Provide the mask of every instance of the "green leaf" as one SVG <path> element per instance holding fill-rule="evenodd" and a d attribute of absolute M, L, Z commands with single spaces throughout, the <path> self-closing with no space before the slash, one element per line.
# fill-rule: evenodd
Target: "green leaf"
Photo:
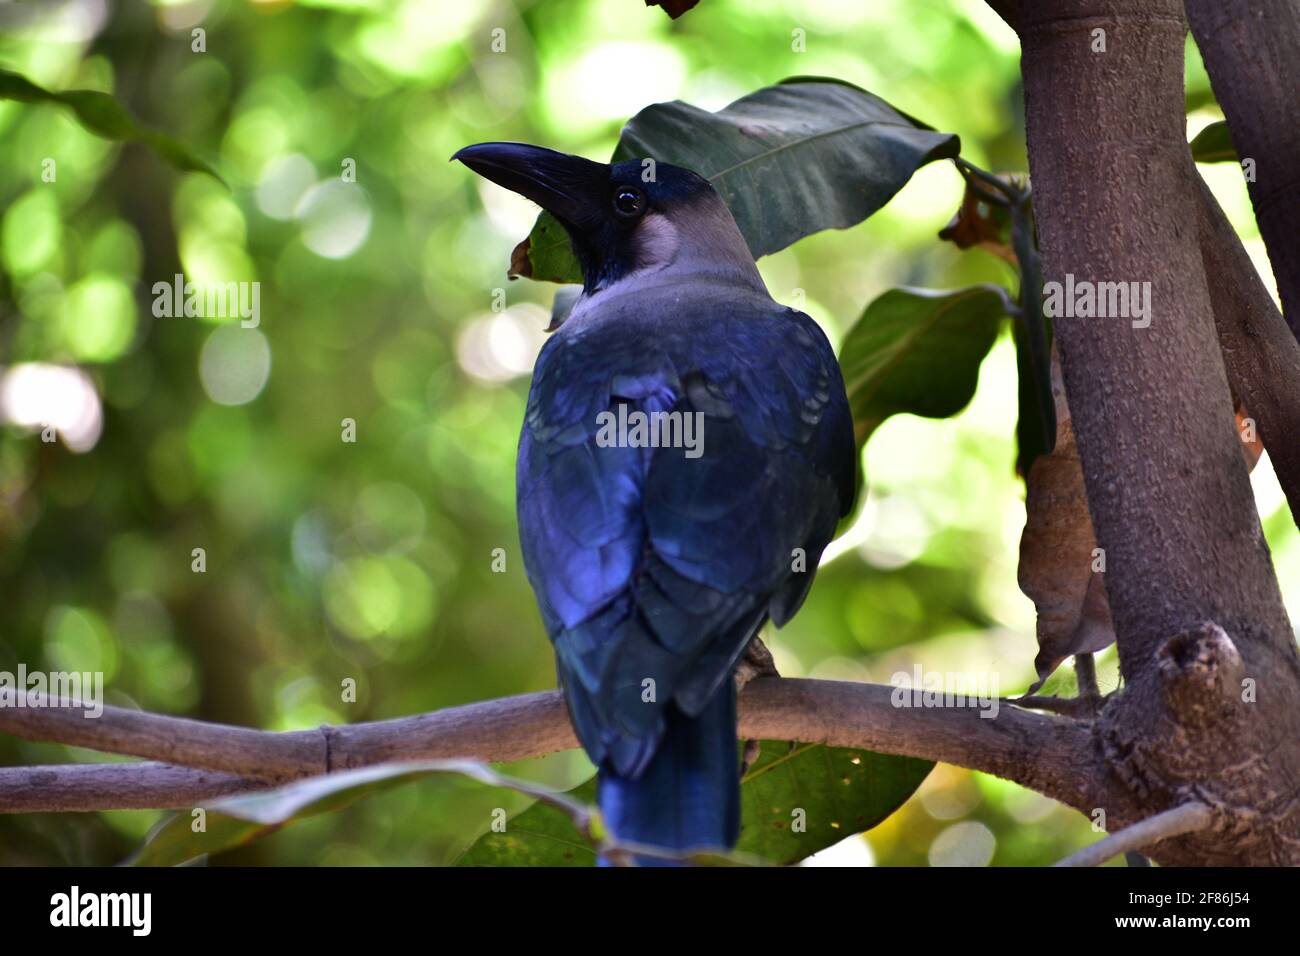
<path fill-rule="evenodd" d="M 53 98 L 51 94 L 22 76 L 7 70 L 0 69 L 0 98 L 9 99 L 21 102 L 34 103 Z"/>
<path fill-rule="evenodd" d="M 1017 364 L 1018 380 L 1017 458 L 1016 473 L 1027 477 L 1034 460 L 1038 457 L 1051 451 L 1055 444 L 1055 410 L 1044 403 L 1039 373 L 1036 369 L 1036 362 L 1041 360 L 1044 367 L 1050 369 L 1051 319 L 1040 317 L 1045 334 L 1046 355 L 1035 357 L 1035 351 L 1043 349 L 1042 344 L 1036 349 L 1026 331 L 1024 320 L 1016 320 L 1012 325 Z"/>
<path fill-rule="evenodd" d="M 16 73 L 0 69 L 0 98 L 30 103 L 50 102 L 68 107 L 87 130 L 109 140 L 140 143 L 152 149 L 174 166 L 182 170 L 203 172 L 224 183 L 215 170 L 177 141 L 156 131 L 140 127 L 113 97 L 103 92 L 88 90 L 74 90 L 57 93 L 46 90 Z"/>
<path fill-rule="evenodd" d="M 1226 162 L 1236 162 L 1238 158 L 1226 121 L 1218 121 L 1207 126 L 1191 141 L 1190 146 L 1194 161 L 1203 163 Z"/>
<path fill-rule="evenodd" d="M 198 857 L 246 844 L 302 819 L 342 809 L 372 795 L 433 774 L 454 774 L 488 785 L 512 789 L 537 797 L 540 805 L 547 806 L 568 822 L 576 835 L 589 824 L 589 807 L 548 789 L 496 773 L 483 764 L 466 760 L 436 760 L 419 762 L 383 764 L 304 779 L 274 789 L 217 800 L 205 806 L 205 831 L 194 833 L 192 813 L 180 812 L 164 822 L 130 861 L 133 866 L 175 866 Z"/>
<path fill-rule="evenodd" d="M 778 865 L 794 863 L 851 835 L 872 828 L 893 813 L 913 793 L 934 765 L 929 761 L 805 743 L 794 746 L 784 741 L 764 741 L 758 758 L 742 780 L 742 827 L 735 857 L 750 857 Z M 536 804 L 509 819 L 504 832 L 483 834 L 457 861 L 459 866 L 593 866 L 597 857 L 566 815 L 549 806 Z M 572 800 L 594 802 L 596 784 L 593 778 L 567 794 Z M 802 832 L 792 824 L 802 819 Z"/>
<path fill-rule="evenodd" d="M 536 803 L 506 820 L 505 832 L 488 832 L 471 845 L 455 864 L 459 866 L 500 866 L 587 867 L 594 866 L 597 858 L 596 848 L 579 833 L 568 816 L 555 808 L 541 803 Z M 596 800 L 596 779 L 592 778 L 565 794 L 574 800 L 593 805 Z"/>
<path fill-rule="evenodd" d="M 785 741 L 763 741 L 760 757 L 747 773 L 742 788 L 742 828 L 737 850 L 777 864 L 795 863 L 855 833 L 865 832 L 885 820 L 912 795 L 932 769 L 934 762 L 868 751 L 809 744 L 792 745 Z M 794 828 L 795 810 L 803 810 L 803 833 Z"/>
<path fill-rule="evenodd" d="M 103 92 L 86 90 L 76 90 L 58 94 L 51 94 L 51 99 L 71 108 L 86 129 L 104 138 L 114 140 L 132 140 L 137 138 L 139 131 L 126 111 L 109 95 Z"/>
<path fill-rule="evenodd" d="M 840 359 L 860 447 L 884 420 L 895 413 L 905 412 L 932 418 L 946 418 L 962 410 L 974 395 L 981 363 L 993 345 L 1002 318 L 1010 313 L 1007 292 L 996 285 L 979 285 L 946 292 L 905 288 L 891 289 L 870 303 L 841 346 Z"/>
<path fill-rule="evenodd" d="M 1044 313 L 1042 267 L 1031 203 L 1026 201 L 1014 207 L 1013 239 L 1021 272 L 1020 312 L 1013 324 L 1013 335 L 1017 356 L 1018 393 L 1017 448 L 1017 470 L 1026 478 L 1035 458 L 1052 450 L 1057 438 L 1056 409 L 1051 380 L 1052 319 Z"/>
<path fill-rule="evenodd" d="M 625 125 L 613 160 L 649 158 L 691 169 L 709 179 L 729 207 L 755 258 L 781 250 L 803 237 L 828 228 L 848 228 L 869 217 L 895 196 L 918 168 L 936 159 L 956 157 L 960 147 L 957 135 L 938 132 L 897 110 L 881 98 L 848 83 L 812 77 L 798 77 L 758 90 L 714 114 L 680 101 L 652 105 L 639 113 Z M 544 212 L 514 258 L 514 273 L 545 281 L 578 282 L 582 279 L 562 226 Z"/>
<path fill-rule="evenodd" d="M 511 278 L 522 277 L 565 284 L 582 282 L 581 272 L 573 252 L 568 234 L 558 220 L 548 212 L 542 211 L 529 235 L 516 248 L 513 254 L 509 274 Z"/>
<path fill-rule="evenodd" d="M 1208 83 L 1208 76 L 1203 85 L 1197 84 L 1190 81 L 1186 84 L 1185 97 L 1185 112 L 1189 113 L 1207 107 L 1217 106 L 1217 100 L 1212 88 Z"/>

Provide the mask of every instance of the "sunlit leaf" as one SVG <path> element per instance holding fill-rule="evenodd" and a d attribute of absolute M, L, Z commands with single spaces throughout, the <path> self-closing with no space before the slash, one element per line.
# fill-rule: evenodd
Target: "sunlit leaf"
<path fill-rule="evenodd" d="M 550 213 L 542 212 L 529 235 L 517 245 L 512 255 L 509 276 L 529 278 L 565 283 L 581 283 L 581 274 L 572 250 L 569 237 L 563 226 Z"/>
<path fill-rule="evenodd" d="M 478 839 L 456 862 L 461 866 L 594 866 L 597 858 L 596 848 L 579 834 L 568 816 L 549 805 L 537 803 L 507 819 L 504 832 L 488 832 Z M 592 778 L 566 793 L 572 799 L 592 805 L 596 800 L 596 779 Z"/>
<path fill-rule="evenodd" d="M 50 102 L 68 107 L 87 130 L 104 138 L 116 141 L 140 143 L 149 147 L 178 169 L 205 173 L 222 182 L 216 171 L 179 142 L 156 131 L 140 127 L 113 97 L 103 92 L 90 90 L 74 90 L 55 93 L 40 87 L 19 74 L 0 69 L 0 98 L 30 103 Z"/>
<path fill-rule="evenodd" d="M 1236 162 L 1238 158 L 1226 121 L 1218 121 L 1207 126 L 1191 141 L 1190 146 L 1194 161 L 1204 163 L 1227 162 Z"/>
<path fill-rule="evenodd" d="M 254 841 L 299 820 L 342 809 L 365 798 L 432 774 L 454 774 L 491 786 L 503 787 L 532 795 L 569 822 L 575 835 L 587 817 L 587 807 L 573 798 L 497 773 L 480 763 L 463 759 L 384 764 L 309 778 L 266 791 L 220 799 L 205 806 L 204 831 L 194 833 L 194 818 L 190 812 L 181 812 L 166 821 L 131 860 L 132 865 L 164 866 L 174 865 Z"/>
<path fill-rule="evenodd" d="M 742 780 L 742 826 L 736 854 L 779 865 L 794 863 L 855 833 L 871 829 L 893 813 L 915 791 L 933 766 L 931 762 L 858 750 L 764 740 L 759 757 Z M 487 832 L 466 851 L 457 862 L 462 866 L 592 866 L 597 857 L 566 815 L 550 806 L 537 803 L 508 820 L 504 832 Z M 567 794 L 576 801 L 594 802 L 596 785 L 593 778 Z"/>
<path fill-rule="evenodd" d="M 997 286 L 981 285 L 946 292 L 901 288 L 889 290 L 871 303 L 841 344 L 840 360 L 860 446 L 889 415 L 904 412 L 932 418 L 946 418 L 962 410 L 974 395 L 980 366 L 995 341 L 1001 319 L 1008 314 L 1007 292 Z"/>
<path fill-rule="evenodd" d="M 1217 101 L 1212 88 L 1208 83 L 1208 77 L 1204 81 L 1204 85 L 1193 84 L 1189 78 L 1185 95 L 1185 112 L 1189 113 L 1207 107 L 1217 106 Z"/>
<path fill-rule="evenodd" d="M 625 125 L 613 160 L 647 158 L 688 168 L 708 178 L 729 207 L 755 258 L 779 251 L 803 237 L 828 228 L 846 228 L 864 220 L 886 204 L 920 167 L 936 159 L 956 157 L 961 146 L 956 135 L 938 132 L 899 111 L 880 98 L 851 84 L 818 78 L 798 77 L 750 93 L 715 114 L 680 101 L 650 105 Z M 528 238 L 523 267 L 519 249 L 515 257 L 515 274 L 548 281 L 575 282 L 582 280 L 563 228 L 548 213 L 542 213 Z"/>

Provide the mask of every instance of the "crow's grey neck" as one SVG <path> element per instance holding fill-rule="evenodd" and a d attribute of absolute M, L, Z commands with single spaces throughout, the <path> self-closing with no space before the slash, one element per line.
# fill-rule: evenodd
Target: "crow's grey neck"
<path fill-rule="evenodd" d="M 578 303 L 578 307 L 665 284 L 692 281 L 740 286 L 764 296 L 768 293 L 747 246 L 727 207 L 716 194 L 710 192 L 700 196 L 689 204 L 666 213 L 652 212 L 641 222 L 634 238 L 636 268 L 613 281 L 585 291 Z"/>

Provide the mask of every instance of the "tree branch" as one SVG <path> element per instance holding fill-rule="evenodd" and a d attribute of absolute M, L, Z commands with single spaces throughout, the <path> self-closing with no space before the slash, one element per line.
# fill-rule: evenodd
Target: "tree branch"
<path fill-rule="evenodd" d="M 1099 866 L 1115 856 L 1147 847 L 1161 840 L 1205 829 L 1211 824 L 1213 817 L 1211 809 L 1200 802 L 1190 802 L 1164 811 L 1121 830 L 1057 863 L 1056 867 L 1088 867 Z"/>
<path fill-rule="evenodd" d="M 272 787 L 269 781 L 153 762 L 131 762 L 127 763 L 87 764 L 0 768 L 0 812 L 9 813 L 182 809 L 202 806 L 209 801 Z"/>
<path fill-rule="evenodd" d="M 1250 416 L 1256 419 L 1260 438 L 1268 452 L 1295 521 L 1300 524 L 1300 420 L 1300 344 L 1285 323 L 1242 244 L 1204 180 L 1198 174 L 1194 177 L 1199 225 L 1199 241 L 1216 328 L 1230 386 Z"/>
<path fill-rule="evenodd" d="M 1300 338 L 1300 243 L 1295 240 L 1300 217 L 1300 45 L 1300 6 L 1292 2 L 1261 3 L 1256 0 L 1186 0 L 1186 14 L 1218 100 L 1224 111 L 1238 156 L 1253 161 L 1255 175 L 1247 183 L 1257 221 L 1278 283 L 1286 319 L 1296 337 Z"/>
<path fill-rule="evenodd" d="M 490 762 L 513 761 L 577 746 L 561 694 L 544 692 L 471 704 L 405 718 L 295 732 L 268 732 L 106 707 L 98 719 L 87 718 L 79 707 L 0 708 L 0 730 L 26 739 L 57 742 L 166 762 L 0 768 L 0 812 L 19 812 L 190 807 L 232 793 L 262 789 L 299 777 L 389 762 L 465 757 Z M 1008 778 L 1085 811 L 1100 804 L 1106 776 L 1091 746 L 1088 724 L 1029 712 L 1001 703 L 995 717 L 981 717 L 975 708 L 897 706 L 890 686 L 815 680 L 758 677 L 740 695 L 739 736 L 829 744 L 938 760 Z"/>
<path fill-rule="evenodd" d="M 387 762 L 472 757 L 489 762 L 508 762 L 577 746 L 561 696 L 556 692 L 535 693 L 459 706 L 404 718 L 339 726 L 326 725 L 311 731 L 271 732 L 105 706 L 101 716 L 89 719 L 79 703 L 69 702 L 61 706 L 13 706 L 11 692 L 0 692 L 0 731 L 25 739 L 59 743 L 261 780 L 272 784 L 324 773 Z"/>

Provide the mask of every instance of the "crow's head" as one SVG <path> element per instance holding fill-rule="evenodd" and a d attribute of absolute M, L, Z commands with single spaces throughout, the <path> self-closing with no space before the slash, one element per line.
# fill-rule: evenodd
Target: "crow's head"
<path fill-rule="evenodd" d="M 585 293 L 594 294 L 622 280 L 667 270 L 717 273 L 735 270 L 750 280 L 758 279 L 752 257 L 727 207 L 707 180 L 688 169 L 649 160 L 633 159 L 608 165 L 530 145 L 494 142 L 465 147 L 453 156 L 478 174 L 528 198 L 552 213 L 567 231 L 583 273 Z"/>

